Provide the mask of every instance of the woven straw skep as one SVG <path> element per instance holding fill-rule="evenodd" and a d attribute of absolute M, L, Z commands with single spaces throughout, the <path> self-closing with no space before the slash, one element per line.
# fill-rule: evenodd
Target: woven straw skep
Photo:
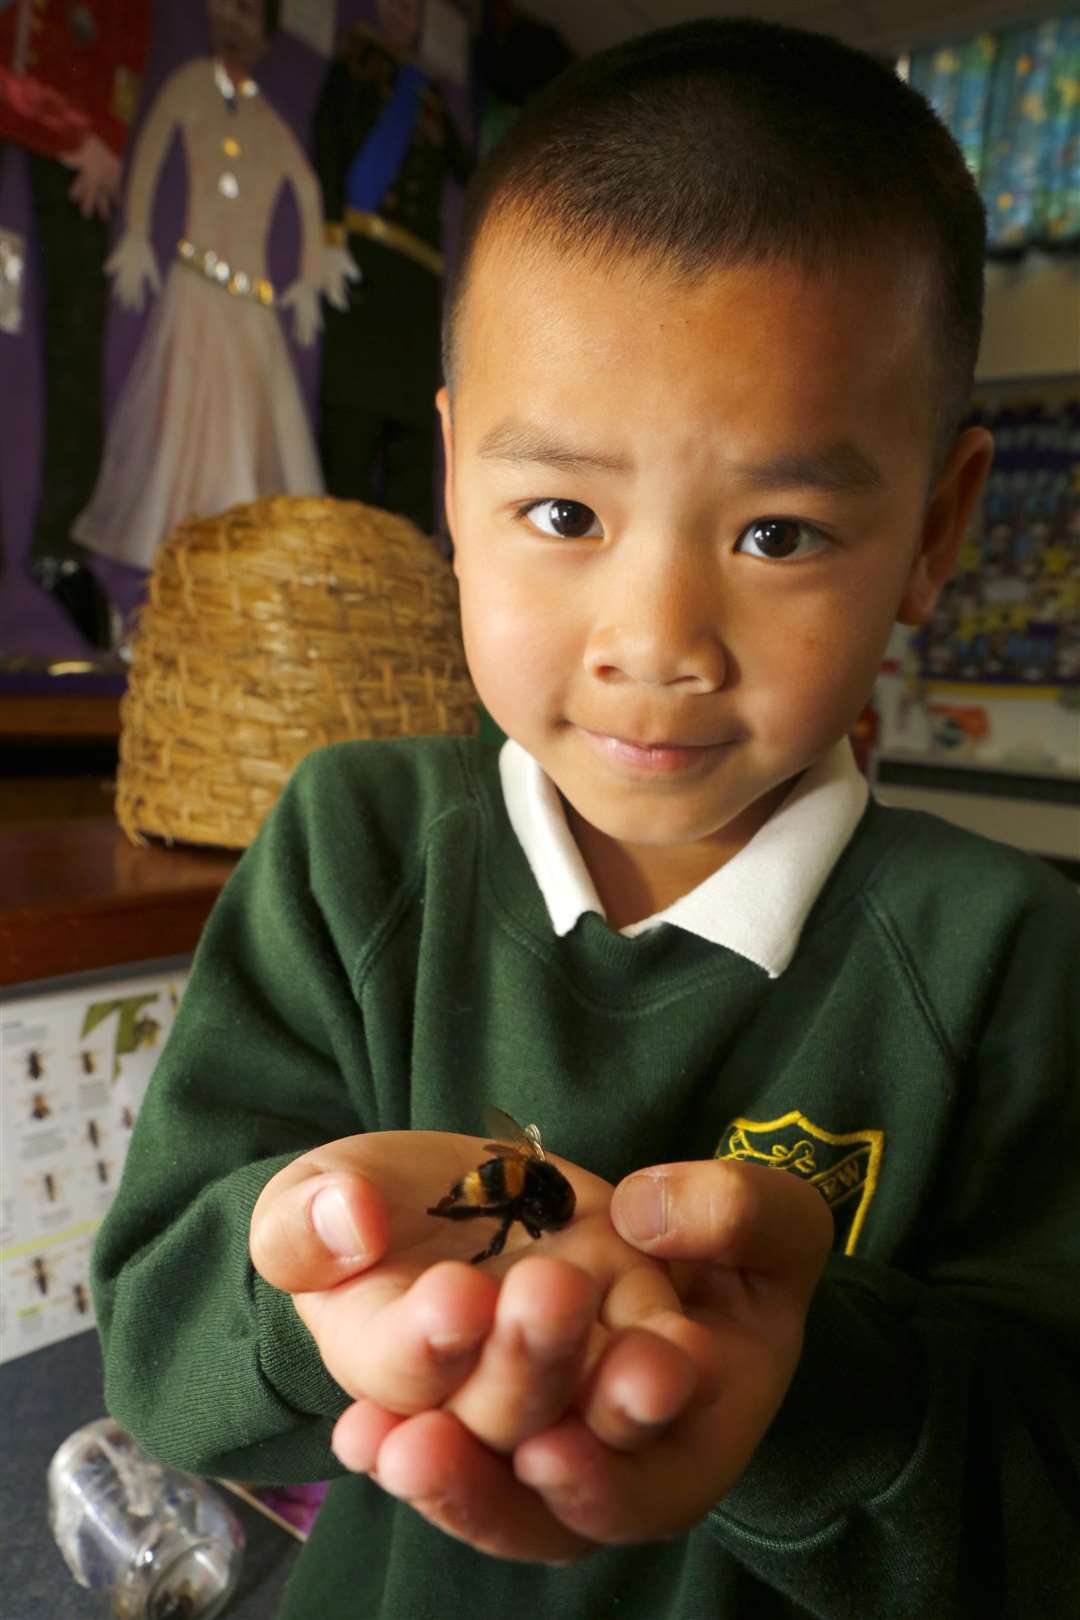
<path fill-rule="evenodd" d="M 151 834 L 165 839 L 242 848 L 249 844 L 299 758 L 318 746 L 339 740 L 474 731 L 477 701 L 468 676 L 460 636 L 456 582 L 431 540 L 406 519 L 378 508 L 326 498 L 283 496 L 236 506 L 214 518 L 187 520 L 158 551 L 135 633 L 127 693 L 123 701 L 116 815 L 135 844 Z"/>

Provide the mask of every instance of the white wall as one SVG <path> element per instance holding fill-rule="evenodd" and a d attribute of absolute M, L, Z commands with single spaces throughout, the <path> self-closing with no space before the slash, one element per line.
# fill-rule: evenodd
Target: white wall
<path fill-rule="evenodd" d="M 989 263 L 986 272 L 984 333 L 976 375 L 976 386 L 1007 379 L 1058 377 L 1075 392 L 1080 383 L 1080 255 L 1053 255 L 1029 254 L 1015 264 Z"/>

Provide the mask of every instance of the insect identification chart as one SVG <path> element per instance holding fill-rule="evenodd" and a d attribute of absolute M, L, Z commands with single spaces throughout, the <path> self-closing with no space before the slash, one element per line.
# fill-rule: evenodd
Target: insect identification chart
<path fill-rule="evenodd" d="M 2 1159 L 0 1163 L 0 1363 L 83 1330 L 95 1323 L 89 1287 L 89 1261 L 94 1235 L 115 1192 L 136 1115 L 186 982 L 187 967 L 141 976 L 106 975 L 73 987 L 19 997 L 0 1005 L 0 1077 L 2 1081 Z"/>

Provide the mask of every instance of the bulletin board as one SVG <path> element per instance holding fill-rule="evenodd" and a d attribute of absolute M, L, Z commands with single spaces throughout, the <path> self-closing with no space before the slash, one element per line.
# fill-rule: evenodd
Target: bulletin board
<path fill-rule="evenodd" d="M 1080 378 L 1064 377 L 985 384 L 976 394 L 971 422 L 992 431 L 996 452 L 988 481 L 967 529 L 953 577 L 945 584 L 930 622 L 916 632 L 898 632 L 890 646 L 875 698 L 880 717 L 879 752 L 885 758 L 953 763 L 1000 772 L 1034 773 L 1075 783 L 1080 777 Z"/>

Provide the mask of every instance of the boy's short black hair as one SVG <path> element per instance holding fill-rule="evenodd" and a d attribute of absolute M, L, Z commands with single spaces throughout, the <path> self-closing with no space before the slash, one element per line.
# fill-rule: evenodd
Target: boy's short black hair
<path fill-rule="evenodd" d="M 986 223 L 982 202 L 957 144 L 925 99 L 902 80 L 890 65 L 828 36 L 747 17 L 702 20 L 651 33 L 578 62 L 542 91 L 477 171 L 467 196 L 458 257 L 446 290 L 443 343 L 444 374 L 452 384 L 456 325 L 473 249 L 486 222 L 498 214 L 513 217 L 523 253 L 531 239 L 599 256 L 643 253 L 694 279 L 718 268 L 781 263 L 816 273 L 839 267 L 859 250 L 887 250 L 911 262 L 913 289 L 925 263 L 930 269 L 927 310 L 936 477 L 968 408 L 981 336 Z"/>

